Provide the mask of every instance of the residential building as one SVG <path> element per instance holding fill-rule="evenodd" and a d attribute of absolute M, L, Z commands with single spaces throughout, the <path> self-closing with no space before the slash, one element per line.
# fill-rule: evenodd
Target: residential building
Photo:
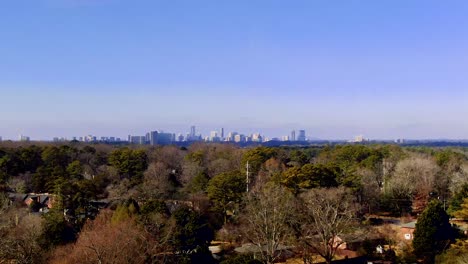
<path fill-rule="evenodd" d="M 400 234 L 401 239 L 404 240 L 412 240 L 414 237 L 413 232 L 414 234 L 416 223 L 416 221 L 414 221 L 404 224 L 401 225 Z"/>

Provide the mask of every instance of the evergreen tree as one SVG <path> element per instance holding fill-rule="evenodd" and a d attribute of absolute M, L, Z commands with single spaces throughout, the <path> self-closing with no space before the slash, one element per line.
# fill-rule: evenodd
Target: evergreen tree
<path fill-rule="evenodd" d="M 433 200 L 428 204 L 427 208 L 423 211 L 416 224 L 416 229 L 414 233 L 413 248 L 417 256 L 424 257 L 425 262 L 432 263 L 436 254 L 442 252 L 450 243 L 454 238 L 454 232 L 449 222 L 449 218 L 447 214 L 444 210 L 441 202 L 437 200 Z"/>

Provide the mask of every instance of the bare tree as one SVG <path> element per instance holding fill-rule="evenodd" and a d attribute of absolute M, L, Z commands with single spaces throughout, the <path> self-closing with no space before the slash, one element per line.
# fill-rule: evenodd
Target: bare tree
<path fill-rule="evenodd" d="M 462 187 L 464 183 L 468 182 L 468 163 L 463 163 L 460 170 L 454 173 L 453 174 L 450 181 L 450 185 L 449 188 L 452 195 L 458 192 Z"/>
<path fill-rule="evenodd" d="M 367 169 L 358 169 L 357 173 L 361 176 L 362 194 L 362 205 L 366 207 L 368 213 L 371 213 L 373 208 L 377 207 L 378 203 L 381 193 L 381 187 L 383 182 L 380 180 L 383 179 L 380 173 Z"/>
<path fill-rule="evenodd" d="M 154 162 L 149 165 L 147 170 L 145 171 L 143 184 L 141 186 L 141 193 L 144 197 L 148 199 L 163 198 L 169 198 L 175 191 L 176 186 L 175 185 L 176 181 L 175 177 L 172 173 L 172 170 L 166 166 L 166 164 L 159 162 Z"/>
<path fill-rule="evenodd" d="M 132 218 L 116 223 L 110 223 L 111 212 L 101 212 L 97 219 L 86 223 L 76 243 L 71 245 L 60 247 L 54 253 L 50 263 L 97 263 L 101 264 L 110 263 L 145 263 L 151 252 L 153 246 L 144 230 L 135 224 Z"/>
<path fill-rule="evenodd" d="M 435 162 L 431 157 L 421 156 L 412 156 L 397 163 L 394 174 L 389 180 L 387 184 L 387 190 L 394 198 L 403 199 L 407 199 L 408 201 L 413 203 L 413 212 L 418 213 L 423 211 L 429 200 L 429 193 L 435 189 L 436 176 L 439 171 L 439 168 Z"/>
<path fill-rule="evenodd" d="M 344 188 L 319 189 L 313 189 L 309 191 L 301 196 L 304 206 L 302 213 L 302 219 L 300 228 L 301 240 L 309 252 L 315 252 L 324 258 L 327 263 L 331 263 L 339 247 L 346 242 L 346 238 L 355 230 L 356 225 L 356 215 L 357 209 L 351 195 Z M 305 263 L 311 263 L 306 258 Z"/>
<path fill-rule="evenodd" d="M 246 202 L 246 207 L 244 213 L 244 217 L 245 225 L 243 231 L 244 235 L 250 242 L 256 246 L 261 255 L 262 260 L 266 263 L 273 263 L 280 256 L 281 252 L 284 248 L 285 244 L 289 242 L 292 235 L 292 229 L 288 223 L 292 219 L 293 213 L 291 209 L 294 208 L 293 199 L 292 195 L 282 187 L 266 185 L 264 189 L 248 196 Z"/>
<path fill-rule="evenodd" d="M 16 263 L 22 264 L 37 263 L 41 262 L 42 249 L 39 245 L 38 240 L 42 232 L 42 220 L 40 216 L 35 215 L 31 215 L 25 210 L 13 208 L 9 208 L 1 213 L 0 214 L 0 263 L 4 263 L 1 260 L 7 260 Z"/>

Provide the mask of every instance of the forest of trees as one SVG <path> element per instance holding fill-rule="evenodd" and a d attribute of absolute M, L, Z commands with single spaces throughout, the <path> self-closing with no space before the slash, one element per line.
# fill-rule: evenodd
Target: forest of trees
<path fill-rule="evenodd" d="M 241 148 L 234 145 L 197 143 L 188 147 L 164 146 L 157 147 L 94 145 L 79 143 L 56 144 L 40 143 L 7 143 L 0 144 L 0 263 L 116 263 L 273 263 L 284 259 L 286 250 L 304 263 L 333 262 L 345 241 L 358 241 L 362 234 L 378 234 L 390 247 L 384 255 L 376 257 L 375 248 L 362 240 L 358 255 L 389 260 L 398 263 L 418 262 L 468 263 L 468 245 L 461 231 L 449 223 L 449 218 L 468 219 L 468 171 L 467 148 L 402 147 L 394 145 L 346 145 L 307 147 L 257 147 Z M 379 232 L 372 220 L 381 217 L 399 219 L 418 218 L 413 244 L 396 251 L 395 233 Z M 30 193 L 48 193 L 51 207 L 44 211 L 35 201 L 28 205 L 14 197 Z M 222 252 L 214 256 L 208 249 L 214 240 L 221 243 Z M 255 249 L 242 255 L 232 249 L 247 243 Z"/>

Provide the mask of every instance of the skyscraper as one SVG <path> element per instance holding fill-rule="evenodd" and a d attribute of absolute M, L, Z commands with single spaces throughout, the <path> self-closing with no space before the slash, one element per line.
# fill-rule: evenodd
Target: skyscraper
<path fill-rule="evenodd" d="M 19 141 L 28 142 L 30 141 L 30 137 L 22 135 L 19 135 Z"/>
<path fill-rule="evenodd" d="M 296 133 L 294 129 L 291 133 L 291 137 L 290 140 L 292 141 L 296 141 Z"/>
<path fill-rule="evenodd" d="M 299 134 L 297 138 L 298 141 L 306 141 L 306 135 L 305 130 L 299 130 Z"/>
<path fill-rule="evenodd" d="M 156 131 L 151 131 L 149 134 L 149 141 L 150 145 L 156 145 L 158 141 L 158 132 Z"/>
<path fill-rule="evenodd" d="M 190 135 L 190 137 L 194 138 L 196 135 L 196 127 L 195 126 L 191 126 Z"/>
<path fill-rule="evenodd" d="M 146 141 L 146 136 L 135 136 L 129 135 L 128 138 L 128 142 L 131 144 L 137 144 L 144 145 Z"/>
<path fill-rule="evenodd" d="M 224 128 L 221 128 L 221 135 L 220 136 L 223 141 L 224 138 Z"/>

